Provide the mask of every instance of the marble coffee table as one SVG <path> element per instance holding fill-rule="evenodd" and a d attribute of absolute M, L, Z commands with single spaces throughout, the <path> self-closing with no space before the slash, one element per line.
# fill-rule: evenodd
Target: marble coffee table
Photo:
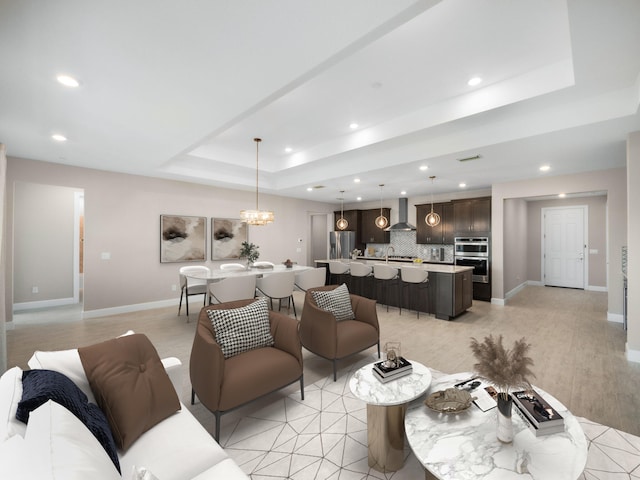
<path fill-rule="evenodd" d="M 369 364 L 361 368 L 354 373 L 349 382 L 350 389 L 355 397 L 367 403 L 368 466 L 382 472 L 396 471 L 404 465 L 405 414 L 408 403 L 424 394 L 429 387 L 432 378 L 431 371 L 425 366 L 417 362 L 410 360 L 413 366 L 413 370 L 411 374 L 386 383 L 380 382 L 374 375 L 372 371 L 374 363 Z"/>
<path fill-rule="evenodd" d="M 433 411 L 424 405 L 420 405 L 408 411 L 405 417 L 405 429 L 409 445 L 426 470 L 426 479 L 456 480 L 460 479 L 475 480 L 485 479 L 498 480 L 502 479 L 537 480 L 576 480 L 584 470 L 587 458 L 587 441 L 578 420 L 555 398 L 541 389 L 534 387 L 565 419 L 565 432 L 536 438 L 517 414 L 513 412 L 514 441 L 509 444 L 501 443 L 496 436 L 496 408 L 483 412 L 473 404 L 468 410 L 457 414 L 444 414 Z M 445 389 L 469 378 L 473 375 L 467 372 L 443 377 L 433 381 L 428 393 Z"/>

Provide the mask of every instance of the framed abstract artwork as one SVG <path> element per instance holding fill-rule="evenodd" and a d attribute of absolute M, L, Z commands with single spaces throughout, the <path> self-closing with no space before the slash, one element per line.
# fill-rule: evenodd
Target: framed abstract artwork
<path fill-rule="evenodd" d="M 161 229 L 160 248 L 160 259 L 161 263 L 174 262 L 201 262 L 205 261 L 206 243 L 206 217 L 170 215 L 161 215 L 160 220 Z"/>
<path fill-rule="evenodd" d="M 214 260 L 221 259 L 235 259 L 239 258 L 243 242 L 247 241 L 248 237 L 247 235 L 248 231 L 247 224 L 239 219 L 215 218 L 211 218 L 212 252 L 211 258 Z"/>

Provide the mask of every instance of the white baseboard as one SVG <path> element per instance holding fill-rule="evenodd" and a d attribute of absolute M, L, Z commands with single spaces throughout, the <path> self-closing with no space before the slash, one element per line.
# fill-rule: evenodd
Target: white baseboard
<path fill-rule="evenodd" d="M 88 311 L 84 311 L 82 315 L 82 319 L 87 319 L 132 312 L 147 310 L 151 309 L 169 307 L 178 305 L 178 299 L 169 299 L 160 301 L 114 307 Z M 200 301 L 197 307 L 199 312 L 201 305 Z"/>
<path fill-rule="evenodd" d="M 503 306 L 506 304 L 505 299 L 499 298 L 491 298 L 491 304 L 494 305 Z"/>
<path fill-rule="evenodd" d="M 626 353 L 626 357 L 628 361 L 636 363 L 640 363 L 640 351 L 638 350 L 633 350 L 629 348 L 628 343 L 627 343 L 625 347 Z"/>
<path fill-rule="evenodd" d="M 544 283 L 541 281 L 537 281 L 529 280 L 525 283 L 528 285 L 535 286 L 544 286 Z"/>
<path fill-rule="evenodd" d="M 13 311 L 20 311 L 32 309 L 38 309 L 55 307 L 67 305 L 71 305 L 78 302 L 71 298 L 64 298 L 60 299 L 56 299 L 39 301 L 17 303 L 13 304 Z"/>
<path fill-rule="evenodd" d="M 588 286 L 584 289 L 590 291 L 607 292 L 608 290 L 608 288 L 604 286 Z"/>
<path fill-rule="evenodd" d="M 505 294 L 505 301 L 512 297 L 525 288 L 528 284 L 528 282 L 523 282 Z"/>
<path fill-rule="evenodd" d="M 607 320 L 611 322 L 618 323 L 623 323 L 623 315 L 621 314 L 616 314 L 609 312 L 607 312 Z"/>

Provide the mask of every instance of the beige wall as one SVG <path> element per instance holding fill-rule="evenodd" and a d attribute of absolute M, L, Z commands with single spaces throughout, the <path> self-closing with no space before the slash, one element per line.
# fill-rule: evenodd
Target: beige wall
<path fill-rule="evenodd" d="M 4 240 L 5 224 L 5 209 L 4 209 L 6 197 L 6 148 L 4 144 L 0 143 L 0 201 L 2 205 L 2 209 L 0 209 L 0 302 L 0 375 L 6 370 L 7 366 L 6 335 L 6 312 L 5 291 L 4 287 L 5 283 L 5 276 L 1 274 L 5 271 L 5 253 L 6 249 Z"/>
<path fill-rule="evenodd" d="M 526 202 L 522 199 L 507 199 L 504 204 L 504 224 L 510 227 L 505 230 L 504 239 L 504 280 L 505 284 L 504 289 L 505 293 L 507 294 L 523 284 L 528 279 L 527 266 L 527 207 Z"/>
<path fill-rule="evenodd" d="M 13 200 L 14 209 L 13 224 L 14 238 L 20 240 L 15 242 L 13 250 L 14 275 L 13 280 L 13 303 L 15 304 L 67 299 L 67 303 L 72 303 L 74 294 L 73 288 L 74 222 L 75 189 L 64 187 L 21 182 L 15 182 Z M 37 287 L 39 292 L 33 293 L 33 287 Z"/>
<path fill-rule="evenodd" d="M 580 193 L 602 191 L 607 193 L 607 231 L 608 241 L 607 248 L 608 302 L 608 314 L 620 317 L 622 313 L 622 279 L 620 274 L 621 256 L 621 247 L 627 243 L 627 174 L 624 168 L 570 175 L 539 178 L 493 185 L 492 192 L 492 276 L 492 302 L 503 303 L 505 298 L 505 221 L 504 212 L 505 199 L 519 199 L 538 196 L 556 195 L 560 192 L 571 193 Z"/>
<path fill-rule="evenodd" d="M 628 266 L 629 287 L 628 296 L 628 319 L 627 342 L 627 358 L 640 363 L 640 215 L 637 211 L 640 205 L 640 190 L 638 186 L 640 182 L 640 132 L 634 132 L 628 136 L 627 151 L 627 157 L 628 213 Z"/>
<path fill-rule="evenodd" d="M 84 307 L 87 317 L 95 314 L 116 313 L 125 306 L 173 304 L 180 294 L 170 289 L 178 282 L 177 271 L 181 263 L 160 263 L 159 219 L 161 214 L 172 214 L 211 217 L 237 218 L 241 209 L 254 206 L 255 192 L 224 189 L 201 185 L 80 168 L 14 158 L 8 158 L 7 187 L 13 194 L 15 182 L 36 183 L 84 189 L 85 235 L 84 268 Z M 265 227 L 249 227 L 249 240 L 260 246 L 261 259 L 282 262 L 288 258 L 301 264 L 306 264 L 310 223 L 308 219 L 309 212 L 328 213 L 333 211 L 334 205 L 260 194 L 261 207 L 274 210 L 277 222 Z M 12 299 L 11 287 L 13 266 L 7 258 L 7 296 Z M 7 208 L 8 218 L 7 243 L 13 238 L 12 208 Z M 213 266 L 218 263 L 210 261 L 210 236 L 207 232 L 207 264 Z M 111 260 L 101 260 L 103 251 L 111 254 Z"/>
<path fill-rule="evenodd" d="M 527 223 L 526 230 L 528 234 L 527 265 L 527 279 L 532 281 L 541 282 L 541 230 L 542 226 L 541 213 L 543 208 L 569 207 L 576 206 L 587 206 L 588 210 L 587 224 L 588 228 L 586 240 L 588 245 L 584 255 L 588 255 L 587 288 L 594 288 L 602 289 L 607 287 L 606 254 L 606 214 L 607 198 L 603 196 L 589 196 L 587 197 L 532 201 L 527 202 Z M 588 253 L 596 249 L 598 253 Z"/>

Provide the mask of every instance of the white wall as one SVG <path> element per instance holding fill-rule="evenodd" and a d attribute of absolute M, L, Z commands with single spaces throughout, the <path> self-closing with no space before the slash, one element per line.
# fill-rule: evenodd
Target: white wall
<path fill-rule="evenodd" d="M 528 245 L 527 240 L 527 207 L 526 202 L 522 199 L 507 199 L 504 203 L 504 224 L 509 226 L 504 235 L 504 290 L 506 295 L 523 285 L 528 280 L 527 265 L 526 261 Z"/>
<path fill-rule="evenodd" d="M 15 158 L 8 158 L 7 185 L 12 193 L 16 182 L 38 183 L 84 189 L 85 216 L 84 275 L 84 300 L 85 316 L 95 316 L 142 308 L 174 304 L 180 294 L 170 288 L 178 282 L 179 263 L 160 263 L 160 214 L 207 216 L 209 225 L 211 217 L 237 218 L 241 209 L 255 206 L 255 191 L 221 189 L 203 185 L 107 172 Z M 282 262 L 288 258 L 300 264 L 306 264 L 308 239 L 310 232 L 308 212 L 328 213 L 333 211 L 333 205 L 260 194 L 260 206 L 275 211 L 276 222 L 265 227 L 249 227 L 249 240 L 260 247 L 261 259 Z M 8 218 L 7 241 L 11 241 L 13 234 L 13 202 L 7 208 Z M 6 290 L 8 298 L 12 298 L 11 283 L 13 266 L 8 257 Z M 220 262 L 210 261 L 210 231 L 208 225 L 207 242 L 207 264 L 213 266 Z M 101 260 L 101 253 L 110 252 L 111 260 Z"/>
<path fill-rule="evenodd" d="M 640 132 L 635 132 L 629 135 L 627 145 L 627 159 L 628 213 L 628 275 L 629 279 L 628 306 L 627 353 L 627 358 L 636 362 L 640 362 L 640 215 L 638 211 L 640 204 L 640 190 L 638 186 L 640 182 Z"/>
<path fill-rule="evenodd" d="M 5 236 L 2 232 L 6 232 L 5 223 L 6 183 L 6 168 L 7 164 L 6 155 L 6 148 L 4 144 L 0 143 L 0 200 L 2 207 L 0 210 L 0 300 L 0 375 L 5 372 L 7 365 L 6 334 L 6 314 L 7 308 L 5 302 L 5 276 L 1 274 L 5 271 L 6 246 L 4 240 Z"/>

